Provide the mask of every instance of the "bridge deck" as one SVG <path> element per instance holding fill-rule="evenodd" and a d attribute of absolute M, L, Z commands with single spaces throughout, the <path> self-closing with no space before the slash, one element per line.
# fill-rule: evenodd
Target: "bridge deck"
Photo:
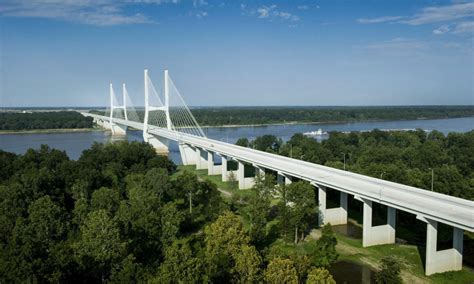
<path fill-rule="evenodd" d="M 462 229 L 474 232 L 474 202 L 401 184 L 349 172 L 261 151 L 235 145 L 211 139 L 181 133 L 149 125 L 149 133 L 172 140 L 189 144 L 252 164 L 276 171 L 317 184 L 322 185 L 395 208 L 415 214 L 420 218 L 425 218 L 437 221 Z M 143 123 L 113 118 L 113 122 L 119 124 L 142 130 Z M 82 114 L 108 121 L 107 117 L 86 113 Z"/>

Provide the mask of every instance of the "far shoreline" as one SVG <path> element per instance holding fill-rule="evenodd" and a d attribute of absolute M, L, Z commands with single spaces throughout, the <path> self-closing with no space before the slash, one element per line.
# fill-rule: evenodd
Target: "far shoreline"
<path fill-rule="evenodd" d="M 450 117 L 428 118 L 402 119 L 391 120 L 391 119 L 384 120 L 380 119 L 368 120 L 340 121 L 319 121 L 307 122 L 303 121 L 281 122 L 270 123 L 250 124 L 240 124 L 218 125 L 206 125 L 200 127 L 202 128 L 229 128 L 252 127 L 279 126 L 292 125 L 304 124 L 309 125 L 318 125 L 337 124 L 352 123 L 375 122 L 400 121 L 423 120 L 457 119 L 460 118 L 473 118 L 474 116 L 463 116 L 461 117 Z M 20 130 L 0 130 L 0 135 L 17 134 L 35 134 L 62 133 L 90 132 L 97 131 L 107 131 L 109 130 L 101 127 L 94 127 L 92 128 L 75 128 L 53 129 L 42 129 Z"/>

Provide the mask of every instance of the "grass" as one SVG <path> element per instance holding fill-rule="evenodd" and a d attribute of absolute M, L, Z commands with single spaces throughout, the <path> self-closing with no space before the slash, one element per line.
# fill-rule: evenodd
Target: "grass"
<path fill-rule="evenodd" d="M 251 190 L 247 189 L 238 189 L 238 185 L 233 185 L 228 182 L 222 182 L 222 175 L 212 175 L 210 176 L 206 174 L 208 173 L 207 169 L 203 170 L 196 170 L 194 165 L 185 166 L 181 165 L 178 167 L 178 171 L 175 175 L 183 171 L 187 171 L 195 173 L 200 179 L 204 180 L 208 180 L 214 183 L 218 188 L 231 194 L 243 198 L 251 196 L 253 194 Z M 223 194 L 223 198 L 230 198 L 230 196 Z"/>
<path fill-rule="evenodd" d="M 416 245 L 393 244 L 381 245 L 364 248 L 360 239 L 356 239 L 335 233 L 338 240 L 338 245 L 337 249 L 340 255 L 340 260 L 349 260 L 368 265 L 375 269 L 378 269 L 378 265 L 383 256 L 392 255 L 399 259 L 402 264 L 402 275 L 405 282 L 418 283 L 474 283 L 474 272 L 469 268 L 465 267 L 460 271 L 436 274 L 428 277 L 424 275 L 423 255 L 421 255 Z"/>
<path fill-rule="evenodd" d="M 402 264 L 402 275 L 404 282 L 409 283 L 474 283 L 474 272 L 472 268 L 465 267 L 460 271 L 442 273 L 429 276 L 424 275 L 423 255 L 421 255 L 416 245 L 400 244 L 395 244 L 381 245 L 363 248 L 361 239 L 352 238 L 335 232 L 338 241 L 337 250 L 339 254 L 339 259 L 351 261 L 368 266 L 375 270 L 379 269 L 380 260 L 385 256 L 390 255 L 397 257 Z M 196 170 L 194 166 L 178 166 L 178 171 L 173 175 L 178 175 L 184 171 L 194 172 L 200 178 L 204 180 L 208 180 L 216 184 L 219 189 L 223 190 L 239 197 L 244 198 L 252 195 L 252 190 L 240 190 L 228 182 L 222 182 L 221 175 L 207 176 L 207 170 Z M 290 254 L 291 252 L 302 253 L 308 252 L 313 240 L 302 242 L 296 245 L 290 242 L 286 242 L 279 237 L 270 246 L 279 250 L 285 254 Z M 248 220 L 244 208 L 242 208 L 242 216 L 245 224 Z M 267 225 L 267 230 L 276 224 L 277 220 L 272 220 Z M 350 221 L 360 227 L 356 220 L 351 219 Z M 276 204 L 277 200 L 272 200 L 272 205 Z M 357 219 L 361 219 L 360 216 L 353 216 Z M 222 194 L 226 198 L 230 198 L 228 195 Z"/>

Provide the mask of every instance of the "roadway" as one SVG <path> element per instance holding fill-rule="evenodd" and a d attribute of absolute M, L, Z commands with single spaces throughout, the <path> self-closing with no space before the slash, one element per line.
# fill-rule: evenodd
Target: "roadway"
<path fill-rule="evenodd" d="M 471 201 L 401 184 L 362 175 L 278 155 L 227 143 L 207 138 L 200 137 L 148 125 L 148 133 L 172 140 L 189 144 L 218 154 L 223 155 L 257 166 L 275 171 L 293 177 L 308 181 L 316 185 L 322 185 L 334 189 L 414 214 L 421 220 L 426 219 L 438 221 L 467 231 L 474 232 L 474 201 Z M 143 131 L 143 123 L 114 118 L 112 122 L 127 126 Z M 107 117 L 86 113 L 82 114 L 108 121 Z"/>

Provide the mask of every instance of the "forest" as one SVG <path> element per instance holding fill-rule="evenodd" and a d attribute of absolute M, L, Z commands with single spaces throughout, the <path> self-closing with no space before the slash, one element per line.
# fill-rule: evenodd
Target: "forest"
<path fill-rule="evenodd" d="M 38 150 L 29 149 L 23 156 L 0 151 L 0 283 L 28 282 L 133 283 L 143 282 L 156 283 L 251 283 L 255 282 L 276 283 L 335 283 L 327 268 L 338 259 L 338 255 L 335 248 L 337 241 L 330 225 L 323 226 L 319 239 L 305 240 L 305 251 L 284 250 L 274 244 L 300 244 L 316 221 L 317 210 L 314 187 L 304 182 L 295 182 L 288 186 L 277 187 L 280 197 L 274 205 L 275 181 L 270 177 L 258 177 L 247 199 L 224 198 L 212 182 L 199 180 L 194 173 L 176 170 L 176 165 L 166 157 L 158 156 L 149 144 L 123 141 L 109 144 L 96 144 L 84 151 L 77 161 L 72 160 L 63 152 L 44 145 Z M 378 280 L 393 277 L 393 273 L 387 273 L 394 266 L 389 266 L 381 270 Z"/>
<path fill-rule="evenodd" d="M 68 129 L 93 128 L 93 119 L 90 117 L 86 117 L 75 111 L 51 111 L 49 112 L 34 112 L 30 113 L 8 112 L 0 112 L 0 131 L 5 130 L 9 131 L 22 130 L 49 129 Z"/>
<path fill-rule="evenodd" d="M 323 122 L 321 123 L 336 122 L 374 121 L 385 120 L 405 120 L 468 117 L 474 116 L 474 106 L 397 106 L 345 107 L 329 106 L 327 107 L 214 107 L 192 108 L 191 111 L 200 125 L 212 126 L 231 125 L 267 124 L 276 123 L 307 122 Z"/>
<path fill-rule="evenodd" d="M 301 134 L 296 134 L 286 143 L 275 136 L 269 135 L 262 136 L 250 141 L 246 138 L 242 138 L 237 141 L 238 145 L 249 147 L 311 162 L 362 174 L 424 189 L 434 191 L 474 201 L 474 130 L 466 133 L 450 133 L 446 135 L 437 131 L 426 132 L 420 129 L 413 131 L 383 131 L 375 129 L 370 132 L 353 132 L 349 133 L 331 132 L 328 139 L 321 142 Z"/>
<path fill-rule="evenodd" d="M 369 121 L 398 120 L 433 119 L 455 118 L 462 117 L 470 117 L 474 116 L 474 106 L 392 106 L 388 107 L 384 106 L 362 107 L 331 107 L 326 107 L 194 107 L 190 109 L 200 126 L 246 125 L 301 122 L 305 123 L 320 122 L 318 123 Z M 140 120 L 143 120 L 144 114 L 143 109 L 137 109 L 136 112 Z M 103 115 L 108 113 L 96 109 L 91 111 L 92 113 Z M 171 107 L 170 112 L 175 111 Z"/>

